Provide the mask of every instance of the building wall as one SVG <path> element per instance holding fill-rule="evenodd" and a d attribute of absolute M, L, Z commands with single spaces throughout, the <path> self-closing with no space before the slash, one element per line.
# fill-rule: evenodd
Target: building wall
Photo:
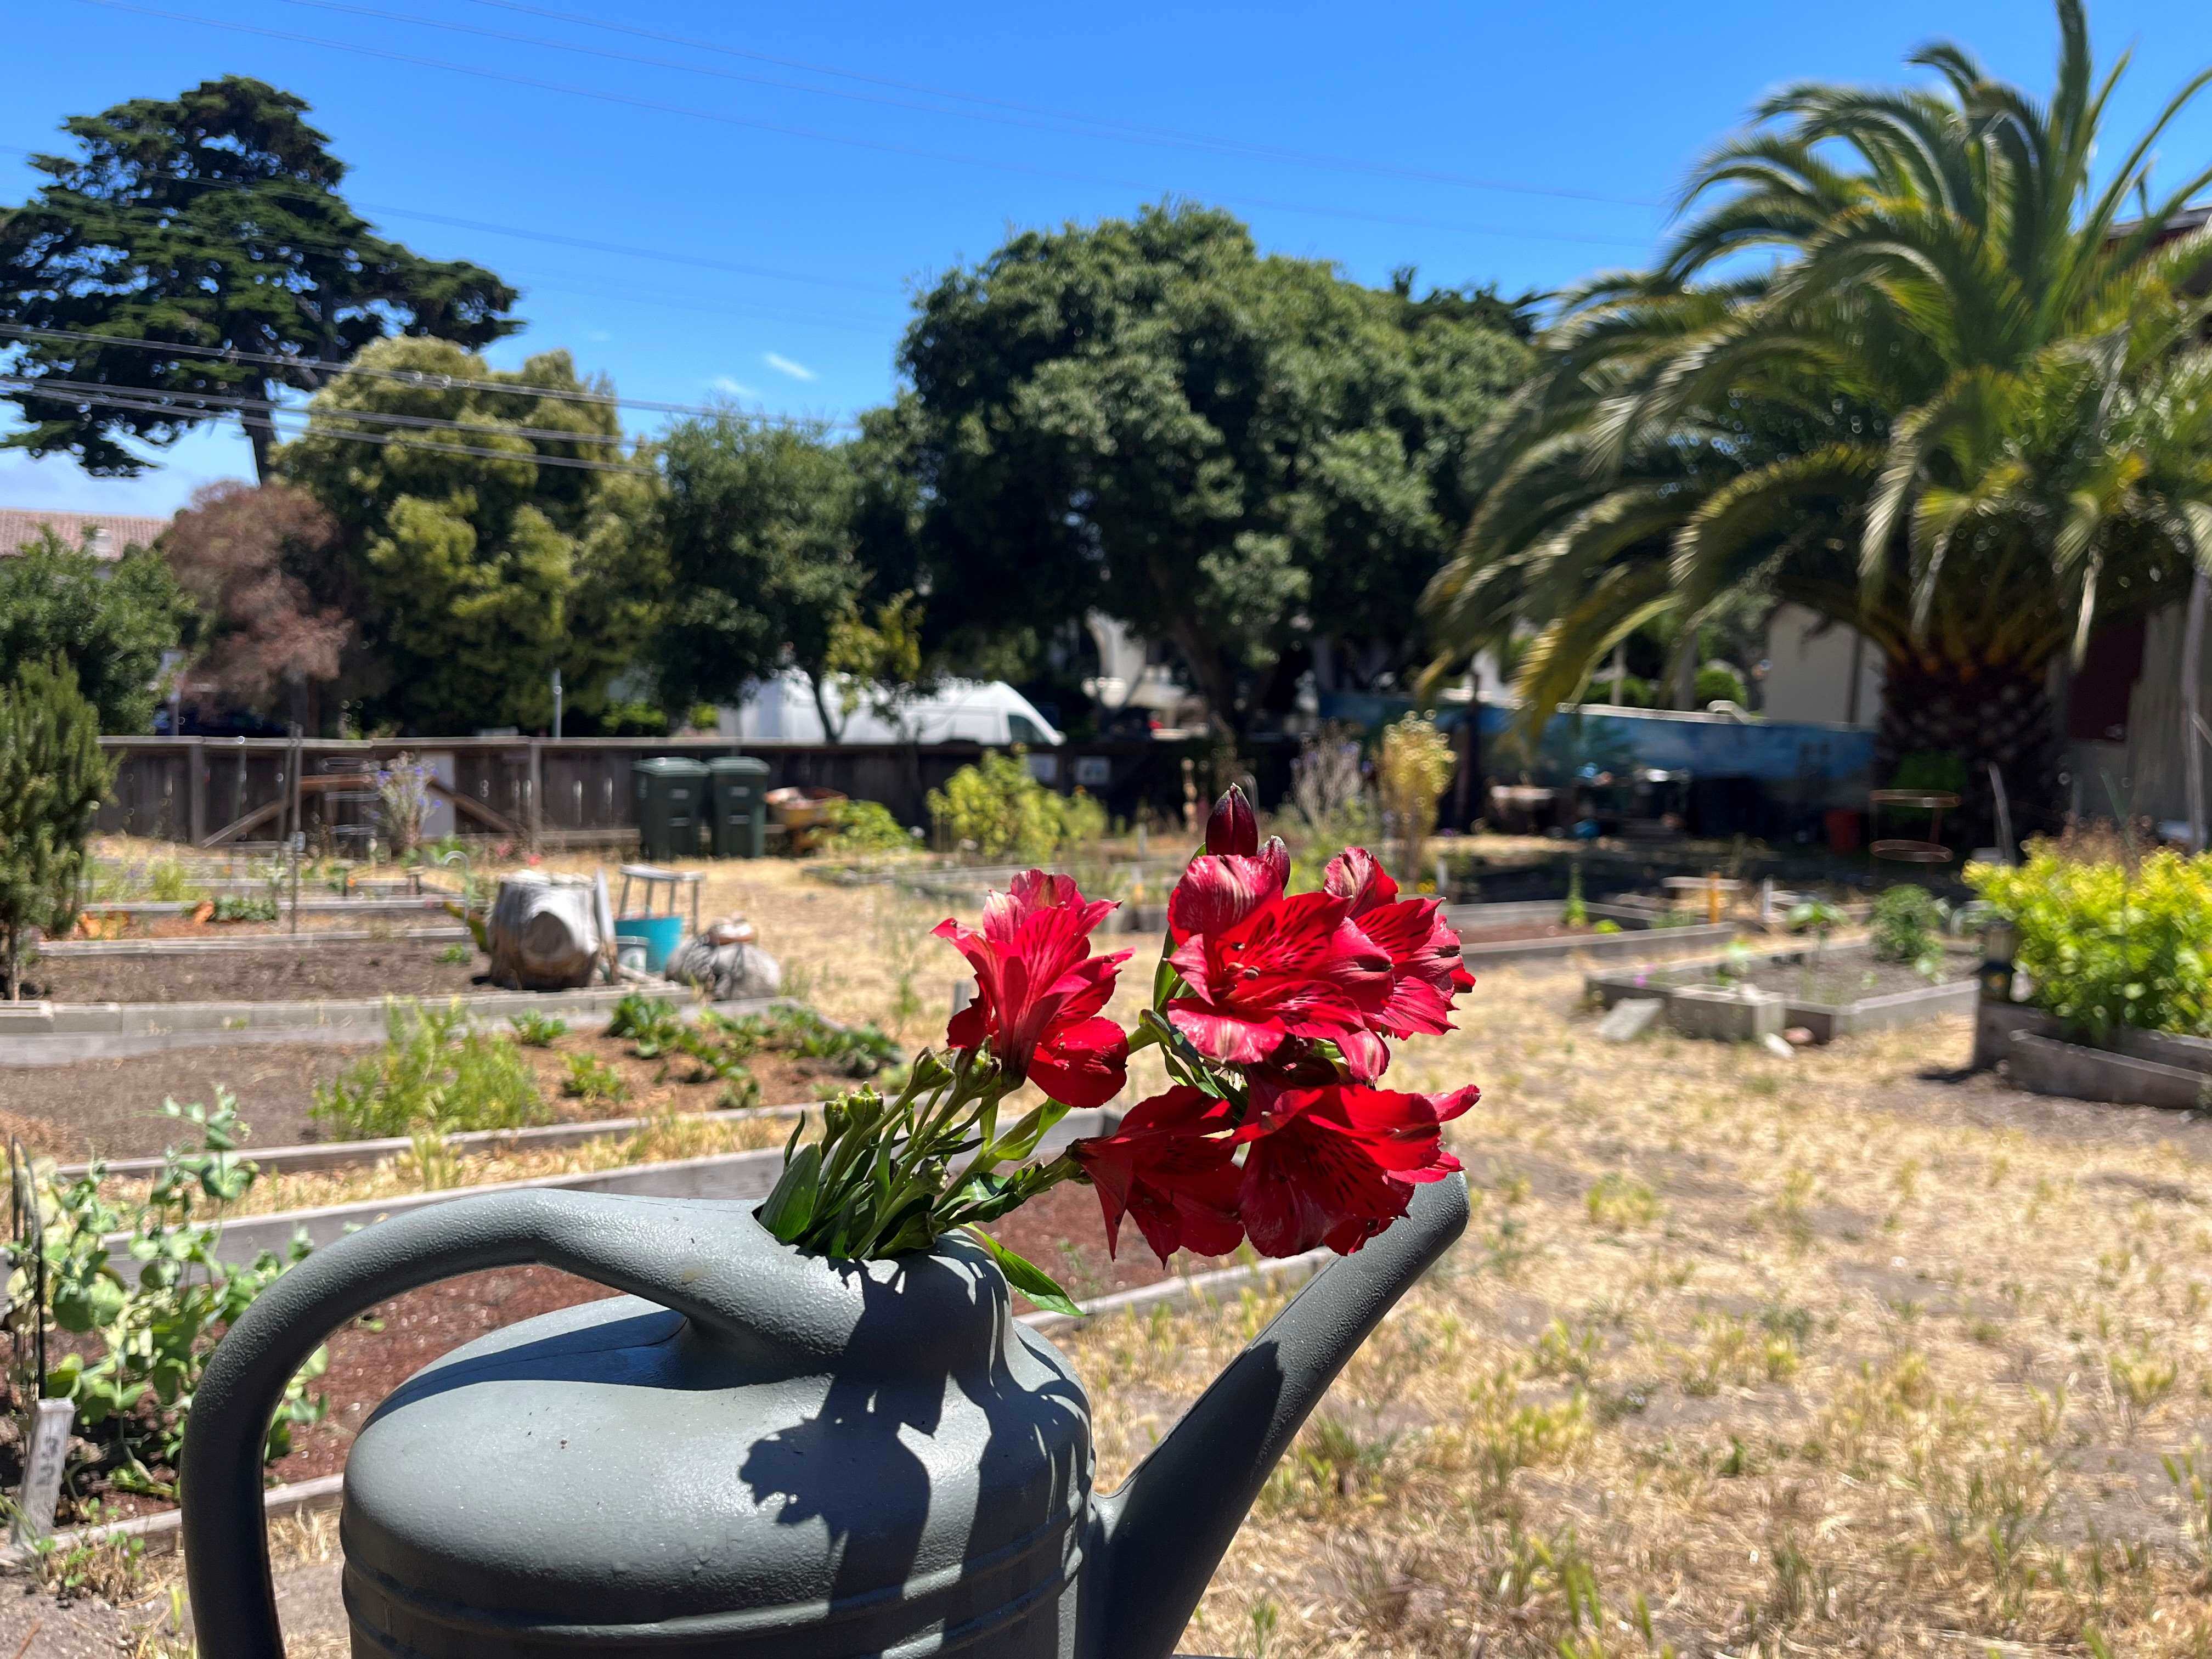
<path fill-rule="evenodd" d="M 1773 720 L 1873 726 L 1878 718 L 1882 680 L 1881 656 L 1852 629 L 1838 624 L 1822 627 L 1820 617 L 1801 607 L 1787 605 L 1778 607 L 1769 624 L 1766 672 L 1762 682 L 1762 713 Z M 1852 695 L 1854 647 L 1857 647 L 1857 696 Z"/>
<path fill-rule="evenodd" d="M 2141 669 L 2129 707 L 2123 792 L 2133 815 L 2162 823 L 2185 822 L 2188 816 L 2183 755 L 2181 667 L 2186 606 L 2177 604 L 2150 616 L 2144 629 Z M 2199 665 L 2200 708 L 2212 712 L 2212 648 Z M 2207 755 L 2208 770 L 2212 770 L 2212 755 Z"/>

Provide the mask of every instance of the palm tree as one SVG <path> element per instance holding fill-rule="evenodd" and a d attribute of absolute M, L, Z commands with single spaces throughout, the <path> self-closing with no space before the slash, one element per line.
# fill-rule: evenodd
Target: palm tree
<path fill-rule="evenodd" d="M 1528 622 L 1541 629 L 1520 683 L 1531 722 L 1577 691 L 1617 639 L 1669 611 L 1688 621 L 1753 592 L 1858 629 L 1886 661 L 1878 765 L 1886 778 L 1907 755 L 1955 756 L 1975 788 L 1994 760 L 2017 801 L 2049 805 L 2057 752 L 2047 686 L 2053 661 L 2081 650 L 2096 623 L 2179 601 L 2212 540 L 2192 514 L 2189 365 L 2206 310 L 2196 282 L 2212 264 L 2212 236 L 2166 228 L 2212 169 L 2152 198 L 2151 146 L 2212 73 L 2191 79 L 2101 182 L 2091 174 L 2097 132 L 2124 62 L 2097 76 L 2080 0 L 2057 0 L 2062 40 L 2055 90 L 2045 104 L 1989 76 L 1959 46 L 1932 45 L 1909 60 L 1938 76 L 1938 89 L 1876 90 L 1808 83 L 1782 91 L 1695 170 L 1682 200 L 1689 218 L 1653 271 L 1601 278 L 1570 297 L 1544 340 L 1540 371 L 1479 444 L 1476 514 L 1424 601 L 1438 653 L 1431 678 Z"/>

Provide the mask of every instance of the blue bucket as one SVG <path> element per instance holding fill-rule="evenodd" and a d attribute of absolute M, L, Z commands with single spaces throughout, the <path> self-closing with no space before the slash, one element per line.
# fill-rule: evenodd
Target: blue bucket
<path fill-rule="evenodd" d="M 681 915 L 627 915 L 615 919 L 615 935 L 617 944 L 630 943 L 642 945 L 645 956 L 644 966 L 647 972 L 659 972 L 683 940 L 684 921 Z"/>

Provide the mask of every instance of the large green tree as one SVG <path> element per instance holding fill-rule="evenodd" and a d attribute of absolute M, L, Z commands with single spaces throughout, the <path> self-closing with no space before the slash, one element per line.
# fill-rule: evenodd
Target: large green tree
<path fill-rule="evenodd" d="M 368 718 L 417 732 L 465 731 L 484 726 L 544 726 L 551 715 L 550 675 L 561 670 L 568 706 L 587 717 L 605 708 L 616 678 L 635 663 L 658 623 L 666 581 L 656 480 L 641 450 L 624 444 L 607 382 L 581 380 L 565 351 L 532 357 L 518 372 L 498 372 L 451 343 L 401 338 L 374 344 L 312 401 L 309 432 L 276 452 L 277 474 L 313 495 L 338 524 L 342 567 L 329 577 L 351 592 L 370 673 L 351 689 Z M 453 423 L 425 427 L 362 423 L 364 415 Z"/>
<path fill-rule="evenodd" d="M 507 313 L 517 295 L 491 272 L 468 262 L 433 262 L 378 235 L 339 194 L 345 172 L 297 97 L 247 77 L 222 76 L 167 100 L 138 99 L 64 124 L 82 153 L 33 156 L 32 166 L 50 181 L 0 224 L 0 343 L 15 349 L 8 389 L 27 424 L 5 443 L 36 454 L 73 453 L 94 475 L 133 476 L 149 465 L 125 441 L 165 446 L 198 423 L 237 413 L 265 482 L 276 434 L 266 407 L 283 389 L 315 390 L 324 371 L 254 360 L 284 356 L 343 362 L 388 333 L 428 335 L 478 347 L 520 326 Z M 198 349 L 173 354 L 143 349 L 148 340 Z M 232 360 L 205 355 L 210 347 L 256 355 Z"/>
<path fill-rule="evenodd" d="M 100 730 L 131 735 L 147 732 L 161 690 L 159 682 L 165 653 L 186 642 L 198 621 L 167 563 L 158 555 L 134 545 L 112 562 L 97 556 L 86 546 L 70 546 L 49 528 L 17 556 L 0 559 L 0 680 L 10 679 L 34 665 L 59 660 L 97 711 Z"/>
<path fill-rule="evenodd" d="M 1480 447 L 1481 499 L 1457 553 L 1427 595 L 1443 670 L 1527 623 L 1544 630 L 1523 659 L 1522 689 L 1531 721 L 1573 693 L 1617 641 L 1659 617 L 1692 620 L 1753 595 L 1793 602 L 1863 632 L 1885 659 L 1878 765 L 1885 773 L 1913 754 L 1953 757 L 1987 823 L 1986 763 L 2031 811 L 2052 802 L 2056 746 L 2047 679 L 2100 623 L 2178 601 L 2208 541 L 2193 499 L 2191 382 L 2212 240 L 2176 216 L 2212 170 L 2151 188 L 2151 155 L 2160 135 L 2212 75 L 2190 80 L 2142 136 L 2094 166 L 2098 137 L 2120 70 L 2097 73 L 2079 0 L 2060 0 L 2057 84 L 2045 100 L 1990 76 L 1960 46 L 1936 44 L 1913 55 L 1933 84 L 1897 90 L 1801 84 L 1766 100 L 1753 129 L 1723 144 L 1694 172 L 1686 198 L 1696 209 L 1654 272 L 1599 280 L 1574 298 L 1543 341 L 1540 369 Z"/>
<path fill-rule="evenodd" d="M 1262 708 L 1287 701 L 1286 666 L 1313 655 L 1321 672 L 1384 676 L 1409 664 L 1413 603 L 1464 514 L 1463 446 L 1525 371 L 1525 352 L 1510 331 L 1513 307 L 1485 295 L 1413 296 L 1411 279 L 1382 291 L 1346 282 L 1329 264 L 1261 253 L 1243 224 L 1220 210 L 1164 206 L 1127 220 L 1017 236 L 980 265 L 949 273 L 921 298 L 902 351 L 912 382 L 913 458 L 924 507 L 919 547 L 933 629 L 1054 637 L 1097 610 L 1175 647 L 1220 720 L 1240 729 Z"/>
<path fill-rule="evenodd" d="M 827 730 L 838 730 L 844 710 L 825 686 L 841 623 L 854 616 L 869 579 L 857 553 L 862 482 L 853 444 L 838 441 L 822 423 L 774 423 L 729 410 L 672 424 L 660 442 L 666 483 L 662 516 L 672 584 L 656 652 L 664 700 L 672 708 L 703 700 L 737 702 L 748 684 L 789 666 L 805 672 Z"/>

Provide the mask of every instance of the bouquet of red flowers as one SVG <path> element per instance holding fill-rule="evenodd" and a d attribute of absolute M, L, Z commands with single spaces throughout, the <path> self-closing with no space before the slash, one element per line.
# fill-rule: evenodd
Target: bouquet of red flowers
<path fill-rule="evenodd" d="M 1127 953 L 1092 955 L 1090 936 L 1115 903 L 1085 898 L 1072 878 L 1030 870 L 988 901 L 980 930 L 948 920 L 936 929 L 975 969 L 975 1000 L 951 1019 L 943 1050 L 921 1053 L 896 1097 L 860 1089 L 826 1107 L 821 1138 L 787 1146 L 783 1175 L 759 1214 L 779 1239 L 827 1255 L 881 1258 L 921 1248 L 956 1226 L 973 1230 L 1023 1292 L 1045 1306 L 1073 1307 L 1048 1276 L 990 1239 L 981 1227 L 1063 1180 L 1087 1181 L 1099 1194 L 1110 1249 L 1130 1219 L 1164 1262 L 1179 1249 L 1218 1256 L 1249 1241 L 1261 1255 L 1288 1256 L 1322 1245 L 1349 1254 L 1405 1212 L 1413 1187 L 1460 1169 L 1442 1145 L 1441 1125 L 1475 1103 L 1476 1087 L 1425 1095 L 1382 1087 L 1390 1039 L 1448 1030 L 1455 999 L 1474 984 L 1437 899 L 1407 898 L 1370 853 L 1349 848 L 1329 863 L 1321 891 L 1289 894 L 1290 858 L 1279 838 L 1261 845 L 1251 805 L 1234 787 L 1212 809 L 1205 840 L 1169 898 L 1166 949 L 1134 1032 L 1104 1016 Z M 1103 1107 L 1122 1091 L 1133 1051 L 1159 1048 L 1170 1085 L 1128 1109 L 1113 1134 L 1076 1140 L 1049 1163 L 1030 1162 L 1041 1141 L 1070 1109 Z M 1008 1123 L 1001 1107 L 1028 1084 L 1042 1099 Z"/>

